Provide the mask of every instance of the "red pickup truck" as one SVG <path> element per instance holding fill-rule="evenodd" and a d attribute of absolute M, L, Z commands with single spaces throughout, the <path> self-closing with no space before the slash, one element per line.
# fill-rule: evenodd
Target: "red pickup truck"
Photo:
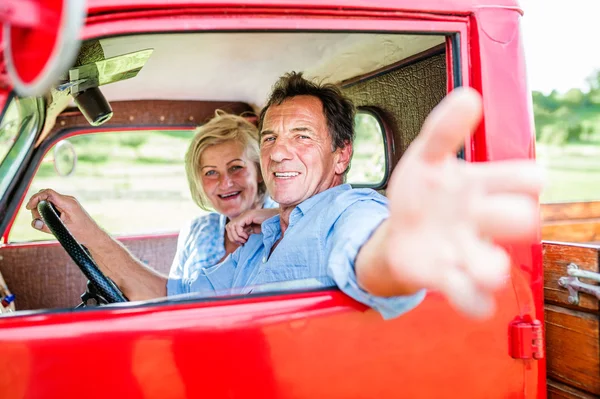
<path fill-rule="evenodd" d="M 573 270 L 599 272 L 597 247 L 525 241 L 507 248 L 512 260 L 510 283 L 495 296 L 499 307 L 489 320 L 472 320 L 455 311 L 443 296 L 432 291 L 416 309 L 389 321 L 333 288 L 214 298 L 172 297 L 150 301 L 79 307 L 87 280 L 58 243 L 35 235 L 23 202 L 34 192 L 47 185 L 78 197 L 108 231 L 118 236 L 131 252 L 158 271 L 167 272 L 176 249 L 178 226 L 197 211 L 182 196 L 182 149 L 196 127 L 220 109 L 239 114 L 259 112 L 276 77 L 292 70 L 304 71 L 306 77 L 337 83 L 358 107 L 355 152 L 349 183 L 385 192 L 390 172 L 419 131 L 425 117 L 451 89 L 469 85 L 483 94 L 484 122 L 458 155 L 470 163 L 535 158 L 535 142 L 520 27 L 522 12 L 515 0 L 323 0 L 87 0 L 40 1 L 4 0 L 0 7 L 3 28 L 0 56 L 0 281 L 9 302 L 0 316 L 0 398 L 126 397 L 131 398 L 227 397 L 296 398 L 590 398 L 600 394 L 597 284 Z"/>

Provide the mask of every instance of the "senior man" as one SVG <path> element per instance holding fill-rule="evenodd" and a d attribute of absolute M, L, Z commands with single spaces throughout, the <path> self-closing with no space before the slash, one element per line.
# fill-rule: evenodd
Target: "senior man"
<path fill-rule="evenodd" d="M 279 215 L 264 221 L 260 233 L 249 236 L 245 244 L 219 264 L 200 271 L 189 280 L 170 280 L 144 265 L 94 223 L 75 199 L 45 189 L 34 195 L 27 204 L 34 217 L 33 225 L 39 226 L 38 202 L 44 199 L 54 203 L 72 234 L 87 246 L 102 271 L 113 280 L 131 300 L 140 300 L 188 292 L 197 292 L 207 295 L 256 292 L 277 289 L 336 285 L 349 296 L 374 308 L 388 319 L 415 307 L 423 299 L 426 288 L 441 291 L 461 310 L 472 315 L 487 315 L 493 310 L 493 292 L 501 286 L 509 272 L 509 259 L 505 251 L 492 242 L 498 239 L 508 242 L 536 235 L 538 213 L 535 198 L 542 188 L 540 172 L 533 162 L 524 161 L 478 164 L 468 164 L 455 158 L 456 152 L 479 123 L 482 111 L 480 96 L 471 89 L 456 89 L 429 115 L 419 135 L 406 152 L 392 174 L 387 193 L 389 200 L 372 190 L 352 188 L 343 182 L 352 157 L 354 107 L 336 86 L 314 84 L 297 73 L 290 73 L 278 80 L 259 121 L 262 173 L 270 196 L 281 205 Z"/>

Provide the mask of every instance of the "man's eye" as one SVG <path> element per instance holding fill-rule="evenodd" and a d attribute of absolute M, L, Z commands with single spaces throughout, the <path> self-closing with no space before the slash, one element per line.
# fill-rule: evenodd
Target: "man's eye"
<path fill-rule="evenodd" d="M 310 137 L 306 135 L 300 135 L 299 137 L 302 139 L 310 139 Z"/>
<path fill-rule="evenodd" d="M 266 142 L 270 142 L 275 140 L 275 138 L 273 137 L 267 137 L 263 138 L 263 143 Z"/>

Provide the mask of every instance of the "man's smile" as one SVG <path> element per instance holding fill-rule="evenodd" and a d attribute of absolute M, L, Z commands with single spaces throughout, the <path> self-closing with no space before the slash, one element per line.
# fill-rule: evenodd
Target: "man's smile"
<path fill-rule="evenodd" d="M 291 179 L 300 175 L 300 173 L 298 172 L 274 172 L 273 175 L 274 175 L 276 179 Z"/>

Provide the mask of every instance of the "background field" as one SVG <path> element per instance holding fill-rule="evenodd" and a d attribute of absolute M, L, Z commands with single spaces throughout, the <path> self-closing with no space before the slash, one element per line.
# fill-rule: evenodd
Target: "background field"
<path fill-rule="evenodd" d="M 600 200 L 600 130 L 600 73 L 595 72 L 587 80 L 589 86 L 586 90 L 572 89 L 564 93 L 553 91 L 547 94 L 534 91 L 532 94 L 537 142 L 537 155 L 540 163 L 547 168 L 549 184 L 542 197 L 542 202 L 559 202 Z"/>

